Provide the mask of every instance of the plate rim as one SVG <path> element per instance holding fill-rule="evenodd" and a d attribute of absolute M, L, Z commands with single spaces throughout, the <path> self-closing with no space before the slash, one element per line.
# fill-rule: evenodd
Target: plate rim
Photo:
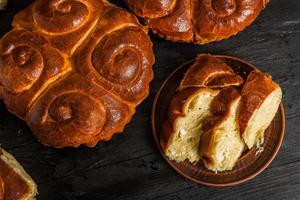
<path fill-rule="evenodd" d="M 178 67 L 173 70 L 164 80 L 156 94 L 153 102 L 151 114 L 151 120 L 152 136 L 154 137 L 155 143 L 161 155 L 171 168 L 184 177 L 193 182 L 207 186 L 222 187 L 232 186 L 240 184 L 252 179 L 264 171 L 271 163 L 275 158 L 279 151 L 282 145 L 285 134 L 286 119 L 285 115 L 285 111 L 283 101 L 281 101 L 279 108 L 277 112 L 280 110 L 282 117 L 281 121 L 282 127 L 280 133 L 280 137 L 278 143 L 274 152 L 267 160 L 263 166 L 259 168 L 256 172 L 249 175 L 239 180 L 226 183 L 212 183 L 196 179 L 183 172 L 174 165 L 166 156 L 158 140 L 155 125 L 155 113 L 157 105 L 158 100 L 162 91 L 172 76 L 188 64 L 189 64 L 196 60 L 195 58 L 191 60 L 187 61 L 182 64 Z M 262 71 L 258 67 L 240 58 L 235 57 L 227 55 L 217 54 L 210 54 L 218 58 L 231 59 L 240 62 L 253 68 Z"/>

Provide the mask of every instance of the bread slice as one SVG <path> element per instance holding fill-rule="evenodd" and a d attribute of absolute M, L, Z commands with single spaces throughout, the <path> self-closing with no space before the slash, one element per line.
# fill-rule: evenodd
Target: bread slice
<path fill-rule="evenodd" d="M 208 169 L 216 172 L 219 171 L 231 170 L 243 152 L 245 146 L 240 136 L 238 125 L 237 117 L 237 113 L 240 101 L 240 94 L 236 89 L 232 88 L 226 88 L 221 91 L 213 100 L 210 106 L 210 116 L 203 120 L 203 133 L 201 137 L 200 144 L 199 148 L 202 159 Z"/>
<path fill-rule="evenodd" d="M 202 121 L 205 117 L 209 115 L 209 108 L 211 103 L 213 99 L 219 92 L 219 91 L 206 88 L 189 88 L 180 92 L 175 96 L 171 102 L 169 109 L 169 121 L 166 122 L 163 128 L 163 133 L 161 139 L 161 144 L 164 150 L 166 155 L 170 160 L 174 160 L 178 162 L 183 161 L 187 159 L 192 163 L 196 163 L 200 159 L 199 148 L 199 142 L 202 131 Z"/>
<path fill-rule="evenodd" d="M 179 89 L 181 90 L 185 88 L 192 87 L 200 87 L 221 88 L 235 85 L 236 86 L 242 85 L 244 82 L 243 78 L 235 73 L 233 69 L 220 59 L 219 59 L 214 56 L 207 54 L 201 54 L 197 56 L 197 57 L 194 63 L 190 66 L 183 79 L 180 85 Z"/>
<path fill-rule="evenodd" d="M 8 199 L 29 200 L 33 200 L 37 193 L 37 187 L 35 183 L 32 179 L 14 157 L 10 154 L 2 149 L 0 149 L 0 159 L 1 159 L 0 163 L 2 186 L 4 193 L 3 195 L 4 199 Z M 20 190 L 21 184 L 20 186 L 21 183 L 24 189 Z M 19 185 L 14 185 L 14 184 L 18 184 Z"/>
<path fill-rule="evenodd" d="M 270 76 L 262 72 L 254 70 L 250 73 L 244 86 L 242 92 L 242 96 L 241 105 L 239 111 L 239 124 L 242 137 L 244 141 L 247 145 L 249 149 L 253 147 L 255 143 L 258 147 L 262 142 L 263 144 L 264 133 L 266 129 L 270 124 L 274 117 L 279 107 L 282 97 L 282 92 L 280 86 L 274 82 L 272 80 Z"/>

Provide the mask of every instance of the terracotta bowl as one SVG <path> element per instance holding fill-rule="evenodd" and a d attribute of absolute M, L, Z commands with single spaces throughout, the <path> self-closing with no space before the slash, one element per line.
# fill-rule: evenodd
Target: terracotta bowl
<path fill-rule="evenodd" d="M 215 173 L 205 168 L 203 163 L 200 161 L 195 166 L 186 161 L 178 163 L 171 161 L 166 157 L 160 144 L 160 135 L 163 122 L 166 120 L 169 104 L 177 89 L 185 73 L 194 60 L 192 60 L 178 67 L 164 82 L 155 97 L 152 113 L 152 126 L 154 139 L 160 152 L 169 165 L 176 171 L 183 176 L 195 182 L 210 186 L 229 186 L 239 184 L 248 180 L 254 177 L 263 171 L 271 162 L 275 157 L 278 152 L 283 140 L 285 127 L 285 116 L 283 103 L 281 105 L 273 121 L 266 131 L 263 145 L 264 151 L 256 155 L 256 147 L 244 153 L 237 163 L 233 170 L 224 172 Z M 221 55 L 217 55 L 215 56 L 223 60 L 239 74 L 245 78 L 246 78 L 250 71 L 258 68 L 253 65 L 240 59 L 234 57 Z"/>

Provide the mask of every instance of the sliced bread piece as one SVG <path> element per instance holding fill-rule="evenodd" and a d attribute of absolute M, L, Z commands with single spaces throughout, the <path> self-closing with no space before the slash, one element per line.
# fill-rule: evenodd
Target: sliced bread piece
<path fill-rule="evenodd" d="M 241 103 L 238 115 L 241 135 L 244 141 L 247 145 L 249 149 L 253 147 L 255 143 L 258 147 L 262 142 L 263 144 L 264 133 L 266 129 L 270 124 L 274 117 L 279 107 L 282 97 L 282 92 L 280 86 L 274 82 L 272 80 L 270 76 L 262 72 L 254 70 L 250 73 L 244 86 L 242 92 L 242 96 Z"/>
<path fill-rule="evenodd" d="M 179 90 L 190 87 L 204 87 L 217 88 L 221 87 L 234 86 L 232 85 L 238 86 L 244 83 L 243 78 L 235 73 L 233 69 L 220 59 L 208 54 L 201 54 L 197 56 L 197 57 L 194 63 L 190 66 L 183 79 L 180 85 Z"/>
<path fill-rule="evenodd" d="M 220 171 L 231 170 L 243 152 L 245 146 L 240 136 L 238 125 L 237 117 L 237 113 L 240 101 L 240 93 L 235 89 L 230 87 L 222 90 L 213 100 L 211 104 L 209 110 L 210 116 L 203 120 L 203 133 L 201 137 L 200 144 L 199 148 L 201 156 L 207 168 L 215 172 Z"/>
<path fill-rule="evenodd" d="M 163 128 L 163 133 L 161 139 L 161 144 L 164 150 L 166 155 L 170 160 L 174 160 L 178 162 L 183 161 L 187 159 L 192 163 L 196 163 L 200 159 L 199 150 L 199 142 L 201 134 L 202 126 L 202 121 L 205 117 L 209 115 L 209 108 L 213 98 L 219 93 L 219 91 L 206 88 L 187 88 L 176 95 L 172 100 L 169 109 L 169 120 L 165 124 Z"/>
<path fill-rule="evenodd" d="M 14 157 L 10 154 L 2 149 L 0 149 L 0 173 L 2 189 L 3 193 L 2 195 L 4 200 L 8 199 L 25 200 L 33 200 L 35 196 L 37 193 L 37 187 L 35 183 L 32 179 Z"/>

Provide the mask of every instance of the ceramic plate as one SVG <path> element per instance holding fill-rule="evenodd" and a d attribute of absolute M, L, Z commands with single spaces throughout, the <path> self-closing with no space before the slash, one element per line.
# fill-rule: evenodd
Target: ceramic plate
<path fill-rule="evenodd" d="M 256 154 L 256 148 L 253 148 L 245 153 L 239 160 L 234 168 L 230 171 L 214 173 L 214 172 L 206 169 L 201 161 L 194 165 L 191 164 L 187 161 L 177 163 L 168 159 L 165 155 L 159 142 L 160 138 L 161 129 L 164 122 L 166 120 L 169 104 L 177 89 L 185 73 L 194 60 L 192 60 L 182 65 L 173 72 L 165 81 L 159 90 L 155 99 L 152 112 L 152 126 L 154 139 L 163 157 L 172 168 L 180 174 L 189 179 L 195 182 L 211 186 L 226 186 L 235 185 L 246 181 L 254 177 L 264 170 L 271 162 L 275 157 L 278 152 L 283 140 L 285 127 L 285 117 L 283 104 L 282 103 L 274 119 L 266 131 L 263 146 L 265 150 L 261 153 Z M 246 78 L 250 71 L 258 68 L 253 65 L 240 59 L 228 56 L 220 55 L 215 56 L 225 61 L 230 66 L 240 75 Z"/>

